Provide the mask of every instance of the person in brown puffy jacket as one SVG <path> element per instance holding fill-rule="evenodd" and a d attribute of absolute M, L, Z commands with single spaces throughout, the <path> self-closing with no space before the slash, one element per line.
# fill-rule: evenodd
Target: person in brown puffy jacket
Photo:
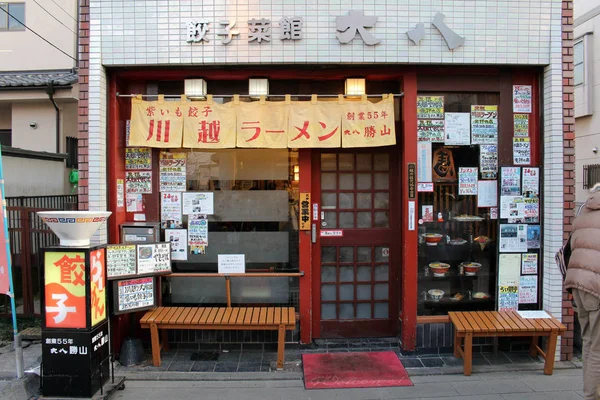
<path fill-rule="evenodd" d="M 589 400 L 599 400 L 598 391 L 600 384 L 600 184 L 596 184 L 591 190 L 591 194 L 575 219 L 573 225 L 573 232 L 571 238 L 571 247 L 572 251 L 565 279 L 565 288 L 572 293 L 576 307 L 581 328 L 583 351 L 584 399 Z"/>

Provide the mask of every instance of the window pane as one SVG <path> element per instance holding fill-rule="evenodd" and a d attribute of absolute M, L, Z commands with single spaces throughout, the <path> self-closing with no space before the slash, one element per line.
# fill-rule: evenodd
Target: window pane
<path fill-rule="evenodd" d="M 375 306 L 375 318 L 388 318 L 389 313 L 388 312 L 388 303 L 376 303 Z"/>
<path fill-rule="evenodd" d="M 371 182 L 372 178 L 371 174 L 359 173 L 361 174 L 357 174 L 357 189 L 360 190 L 367 190 L 371 189 Z"/>
<path fill-rule="evenodd" d="M 357 299 L 360 300 L 371 300 L 371 285 L 357 285 Z"/>
<path fill-rule="evenodd" d="M 339 213 L 340 222 L 339 227 L 342 228 L 354 228 L 354 214 L 351 212 L 343 212 Z"/>
<path fill-rule="evenodd" d="M 329 247 L 322 247 L 321 250 L 321 262 L 325 263 L 330 262 L 335 262 L 337 257 L 336 256 L 336 247 L 332 247 L 328 246 Z"/>
<path fill-rule="evenodd" d="M 336 299 L 336 285 L 322 285 L 321 294 L 321 300 L 324 301 L 335 301 Z"/>
<path fill-rule="evenodd" d="M 353 190 L 354 188 L 354 174 L 342 173 L 344 174 L 340 174 L 339 179 L 339 188 L 345 190 Z"/>
<path fill-rule="evenodd" d="M 0 30 L 6 30 L 8 25 L 7 23 L 8 19 L 8 16 L 4 11 L 8 11 L 7 10 L 7 5 L 5 4 L 0 4 L 0 9 L 5 10 L 3 11 L 0 11 Z"/>
<path fill-rule="evenodd" d="M 349 284 L 351 285 L 345 284 L 347 285 L 340 285 L 340 300 L 345 301 L 350 301 L 354 300 L 354 285 Z"/>
<path fill-rule="evenodd" d="M 321 154 L 321 170 L 324 171 L 335 171 L 336 169 L 336 155 L 334 154 Z"/>
<path fill-rule="evenodd" d="M 387 154 L 376 154 L 375 157 L 375 170 L 380 171 L 385 171 L 389 170 L 389 155 Z"/>
<path fill-rule="evenodd" d="M 324 282 L 335 282 L 336 280 L 336 268 L 333 266 L 323 266 L 321 269 L 321 281 Z"/>
<path fill-rule="evenodd" d="M 384 189 L 389 189 L 389 175 L 386 173 L 379 173 L 375 174 L 375 189 L 381 190 Z"/>
<path fill-rule="evenodd" d="M 376 212 L 375 215 L 375 227 L 381 228 L 385 228 L 389 227 L 389 217 L 387 212 Z"/>
<path fill-rule="evenodd" d="M 389 269 L 388 265 L 380 265 L 375 267 L 375 280 L 378 281 L 387 281 L 389 278 Z"/>
<path fill-rule="evenodd" d="M 354 256 L 353 252 L 354 248 L 352 247 L 340 247 L 340 262 L 343 263 L 354 262 Z"/>
<path fill-rule="evenodd" d="M 321 317 L 322 320 L 336 319 L 336 308 L 335 304 L 322 304 Z"/>
<path fill-rule="evenodd" d="M 372 223 L 371 214 L 370 212 L 361 212 L 357 213 L 357 228 L 370 228 L 372 227 Z"/>
<path fill-rule="evenodd" d="M 362 171 L 367 171 L 371 170 L 371 154 L 357 154 L 357 168 L 355 169 Z"/>
<path fill-rule="evenodd" d="M 370 319 L 371 317 L 371 304 L 369 303 L 359 303 L 361 304 L 357 304 L 357 318 L 362 319 Z"/>
<path fill-rule="evenodd" d="M 358 262 L 371 262 L 372 258 L 371 257 L 371 247 L 364 247 L 362 246 L 357 248 L 357 254 Z"/>
<path fill-rule="evenodd" d="M 389 193 L 385 192 L 376 192 L 375 195 L 374 207 L 377 209 L 388 209 L 389 207 Z"/>
<path fill-rule="evenodd" d="M 322 227 L 329 229 L 337 227 L 336 214 L 335 212 L 324 212 L 324 216 L 325 218 L 323 222 L 326 224 L 322 224 Z"/>
<path fill-rule="evenodd" d="M 321 189 L 326 190 L 335 190 L 336 188 L 336 174 L 334 173 L 322 173 L 321 176 Z"/>
<path fill-rule="evenodd" d="M 357 208 L 362 209 L 370 209 L 371 207 L 371 193 L 357 193 Z"/>
<path fill-rule="evenodd" d="M 339 154 L 339 170 L 345 170 L 343 171 L 353 170 L 354 168 L 354 155 L 352 154 Z"/>
<path fill-rule="evenodd" d="M 321 194 L 321 200 L 322 204 L 321 205 L 322 209 L 335 209 L 336 207 L 336 197 L 335 193 L 331 193 L 325 192 Z"/>
<path fill-rule="evenodd" d="M 360 266 L 358 267 L 357 276 L 357 281 L 371 281 L 371 267 L 365 266 Z"/>
<path fill-rule="evenodd" d="M 348 266 L 343 266 L 341 267 L 340 268 L 340 276 L 339 278 L 340 282 L 350 282 L 354 281 L 354 267 Z"/>
<path fill-rule="evenodd" d="M 574 66 L 574 85 L 579 85 L 584 83 L 584 64 L 582 63 Z"/>
<path fill-rule="evenodd" d="M 339 196 L 339 208 L 342 209 L 350 209 L 354 208 L 354 197 L 353 193 L 340 193 Z"/>
<path fill-rule="evenodd" d="M 340 304 L 340 319 L 353 319 L 354 317 L 354 305 L 352 304 Z"/>
<path fill-rule="evenodd" d="M 574 64 L 576 65 L 584 62 L 584 46 L 583 41 L 581 41 L 573 45 L 574 55 Z"/>
<path fill-rule="evenodd" d="M 11 14 L 13 18 L 9 17 L 9 21 L 8 25 L 9 29 L 13 29 L 17 30 L 24 29 L 23 25 L 21 25 L 25 23 L 25 4 L 10 4 L 9 2 L 8 9 L 9 13 Z"/>
<path fill-rule="evenodd" d="M 389 288 L 388 284 L 376 284 L 375 287 L 375 300 L 384 300 L 388 299 L 389 292 Z"/>

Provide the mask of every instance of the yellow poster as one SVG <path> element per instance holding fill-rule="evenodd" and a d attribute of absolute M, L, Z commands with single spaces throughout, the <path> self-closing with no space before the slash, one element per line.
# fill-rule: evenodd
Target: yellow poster
<path fill-rule="evenodd" d="M 180 148 L 182 144 L 183 126 L 183 110 L 182 105 L 185 101 L 165 101 L 163 96 L 159 96 L 159 101 L 144 101 L 140 98 L 132 98 L 132 104 L 129 141 L 128 145 L 132 147 L 175 148 Z"/>
<path fill-rule="evenodd" d="M 339 101 L 324 102 L 318 101 L 316 96 L 313 96 L 311 102 L 296 102 L 291 105 L 289 115 L 289 123 L 288 148 L 338 148 L 341 144 L 341 112 L 342 106 Z"/>
<path fill-rule="evenodd" d="M 106 318 L 106 287 L 105 264 L 105 249 L 98 249 L 90 253 L 90 259 L 91 267 L 90 271 L 91 285 L 91 317 L 92 327 L 105 320 Z"/>
<path fill-rule="evenodd" d="M 288 124 L 287 126 L 289 105 L 287 102 L 266 102 L 263 96 L 259 102 L 241 103 L 234 105 L 237 115 L 237 147 L 242 148 L 287 148 L 288 130 Z"/>
<path fill-rule="evenodd" d="M 299 230 L 310 230 L 311 220 L 310 215 L 311 193 L 300 193 L 300 213 Z"/>
<path fill-rule="evenodd" d="M 365 95 L 360 102 L 345 102 L 342 107 L 342 147 L 346 148 L 387 146 L 396 144 L 394 109 L 393 95 L 387 95 L 382 100 L 376 103 L 369 102 Z"/>
<path fill-rule="evenodd" d="M 59 252 L 46 252 L 44 262 L 44 275 L 45 323 L 47 328 L 86 328 L 85 271 L 85 254 L 81 252 L 57 251 Z"/>
<path fill-rule="evenodd" d="M 207 101 L 198 102 L 196 101 L 187 103 L 183 106 L 184 114 L 183 148 L 202 148 L 209 149 L 232 148 L 236 148 L 236 111 L 230 104 L 217 104 L 212 101 L 212 96 L 208 95 Z"/>

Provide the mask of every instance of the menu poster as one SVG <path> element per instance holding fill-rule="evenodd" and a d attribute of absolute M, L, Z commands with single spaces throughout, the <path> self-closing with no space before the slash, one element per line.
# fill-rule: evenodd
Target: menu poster
<path fill-rule="evenodd" d="M 519 297 L 517 285 L 500 285 L 499 288 L 498 307 L 498 311 L 514 311 L 518 310 Z"/>
<path fill-rule="evenodd" d="M 482 179 L 496 179 L 498 170 L 498 146 L 495 144 L 491 145 L 480 145 L 480 171 Z"/>
<path fill-rule="evenodd" d="M 539 207 L 540 205 L 538 196 L 531 198 L 523 198 L 524 208 L 524 223 L 539 223 L 539 218 L 540 214 Z"/>
<path fill-rule="evenodd" d="M 447 112 L 445 115 L 445 145 L 471 145 L 470 118 L 470 113 L 455 113 Z"/>
<path fill-rule="evenodd" d="M 493 220 L 497 220 L 498 218 L 498 207 L 491 207 L 490 210 L 490 219 Z"/>
<path fill-rule="evenodd" d="M 523 189 L 523 195 L 526 197 L 539 196 L 539 181 L 540 175 L 539 168 L 535 167 L 536 168 L 528 167 L 523 167 L 523 179 L 522 183 Z"/>
<path fill-rule="evenodd" d="M 519 304 L 532 304 L 537 303 L 538 283 L 538 279 L 537 275 L 530 275 L 526 276 L 520 276 L 519 293 Z"/>
<path fill-rule="evenodd" d="M 126 193 L 129 194 L 135 193 L 148 194 L 152 193 L 152 171 L 127 171 L 125 177 Z"/>
<path fill-rule="evenodd" d="M 128 311 L 140 310 L 140 309 L 153 307 L 155 304 L 155 294 L 154 277 L 136 278 L 135 279 L 123 280 L 117 282 L 117 292 L 116 296 L 117 300 L 117 313 L 122 313 Z"/>
<path fill-rule="evenodd" d="M 417 143 L 417 182 L 432 182 L 432 147 L 431 142 L 421 141 Z"/>
<path fill-rule="evenodd" d="M 141 194 L 127 194 L 126 197 L 126 212 L 139 212 L 143 211 L 143 195 Z"/>
<path fill-rule="evenodd" d="M 148 170 L 152 169 L 152 148 L 125 148 L 125 170 Z"/>
<path fill-rule="evenodd" d="M 527 230 L 527 248 L 530 249 L 540 249 L 541 233 L 540 225 L 528 225 Z"/>
<path fill-rule="evenodd" d="M 482 180 L 478 182 L 478 207 L 482 208 L 489 207 L 497 207 L 498 203 L 497 196 L 497 180 Z"/>
<path fill-rule="evenodd" d="M 192 214 L 201 214 L 212 215 L 214 212 L 214 194 L 211 192 L 183 192 L 183 214 L 187 215 Z"/>
<path fill-rule="evenodd" d="M 521 224 L 500 224 L 500 252 L 522 253 L 526 253 L 528 248 L 527 239 L 527 225 Z"/>
<path fill-rule="evenodd" d="M 200 219 L 192 219 L 188 220 L 188 240 L 189 250 L 191 254 L 205 254 L 208 243 L 208 221 L 205 215 Z"/>
<path fill-rule="evenodd" d="M 435 142 L 444 142 L 444 120 L 423 120 L 419 119 L 417 127 L 417 133 L 418 141 Z"/>
<path fill-rule="evenodd" d="M 160 191 L 171 192 L 185 192 L 187 184 L 186 177 L 186 164 L 187 162 L 185 153 L 179 153 L 161 152 L 159 161 Z"/>
<path fill-rule="evenodd" d="M 107 245 L 106 252 L 107 279 L 132 275 L 136 275 L 137 268 L 136 259 L 136 245 Z"/>
<path fill-rule="evenodd" d="M 179 260 L 184 260 L 184 261 L 188 259 L 187 250 L 187 229 L 165 229 L 165 239 L 171 243 L 171 259 L 181 261 Z"/>
<path fill-rule="evenodd" d="M 165 229 L 167 228 L 171 229 L 180 228 L 183 226 L 182 221 L 182 192 L 175 192 L 167 193 L 163 192 L 161 195 L 161 228 Z"/>
<path fill-rule="evenodd" d="M 513 164 L 518 165 L 527 165 L 531 164 L 531 155 L 530 138 L 513 138 Z"/>
<path fill-rule="evenodd" d="M 170 254 L 171 256 L 170 243 L 156 243 L 152 244 L 141 244 L 137 245 L 138 275 L 164 273 L 171 273 L 171 261 Z"/>
<path fill-rule="evenodd" d="M 513 127 L 514 133 L 514 137 L 529 137 L 529 114 L 514 114 L 514 122 Z"/>
<path fill-rule="evenodd" d="M 532 85 L 513 85 L 513 113 L 532 113 Z"/>
<path fill-rule="evenodd" d="M 522 196 L 501 196 L 500 203 L 500 218 L 505 219 L 511 219 L 510 223 L 515 223 L 512 221 L 523 221 L 525 217 L 525 207 L 524 202 Z"/>
<path fill-rule="evenodd" d="M 117 179 L 116 182 L 117 203 L 117 207 L 124 207 L 125 205 L 125 190 L 124 179 Z"/>
<path fill-rule="evenodd" d="M 423 222 L 432 222 L 434 221 L 433 210 L 433 205 L 423 205 L 422 208 L 422 218 Z"/>
<path fill-rule="evenodd" d="M 433 182 L 428 182 L 422 183 L 424 182 L 419 182 L 417 185 L 417 191 L 420 192 L 434 192 L 434 186 Z"/>
<path fill-rule="evenodd" d="M 499 254 L 498 273 L 498 285 L 499 289 L 498 302 L 498 310 L 503 311 L 518 310 L 518 287 L 520 282 L 521 256 L 520 254 Z"/>
<path fill-rule="evenodd" d="M 538 274 L 538 254 L 534 253 L 527 253 L 522 255 L 521 273 L 524 275 L 533 274 Z"/>
<path fill-rule="evenodd" d="M 506 196 L 516 196 L 521 195 L 521 186 L 520 171 L 520 167 L 502 167 L 501 172 L 501 195 Z"/>
<path fill-rule="evenodd" d="M 497 144 L 498 140 L 498 105 L 471 105 L 471 144 Z"/>
<path fill-rule="evenodd" d="M 126 120 L 125 130 L 126 134 L 126 147 L 129 147 L 130 129 L 131 125 L 131 120 Z"/>
<path fill-rule="evenodd" d="M 478 183 L 478 167 L 459 167 L 459 195 L 477 195 Z"/>
<path fill-rule="evenodd" d="M 417 96 L 417 119 L 444 119 L 444 96 Z"/>

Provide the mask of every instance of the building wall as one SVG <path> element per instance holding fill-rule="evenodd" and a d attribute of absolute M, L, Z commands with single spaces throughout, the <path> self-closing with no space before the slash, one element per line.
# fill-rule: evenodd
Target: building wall
<path fill-rule="evenodd" d="M 36 196 L 59 195 L 69 194 L 71 190 L 67 191 L 68 185 L 64 172 L 65 168 L 65 161 L 51 161 L 25 158 L 3 155 L 2 159 L 5 184 L 5 196 Z"/>
<path fill-rule="evenodd" d="M 49 100 L 45 101 L 20 103 L 14 103 L 12 107 L 12 146 L 23 149 L 39 151 L 56 152 L 56 115 L 55 110 Z M 32 122 L 38 123 L 36 129 L 29 127 Z"/>
<path fill-rule="evenodd" d="M 0 53 L 2 61 L 0 65 L 0 71 L 50 70 L 57 69 L 69 69 L 75 67 L 75 61 L 36 36 L 31 30 L 22 30 L 20 31 L 0 31 Z M 53 44 L 72 57 L 76 59 L 77 5 L 77 0 L 36 1 L 28 0 L 18 0 L 25 3 L 25 24 Z"/>
<path fill-rule="evenodd" d="M 0 129 L 11 129 L 12 113 L 11 105 L 9 104 L 0 104 Z"/>

